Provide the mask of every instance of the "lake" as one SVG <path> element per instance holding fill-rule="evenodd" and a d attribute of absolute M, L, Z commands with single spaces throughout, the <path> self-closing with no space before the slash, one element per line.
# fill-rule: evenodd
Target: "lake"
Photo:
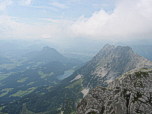
<path fill-rule="evenodd" d="M 73 72 L 70 70 L 66 71 L 65 71 L 63 75 L 60 75 L 56 77 L 60 80 L 62 80 L 70 76 Z"/>

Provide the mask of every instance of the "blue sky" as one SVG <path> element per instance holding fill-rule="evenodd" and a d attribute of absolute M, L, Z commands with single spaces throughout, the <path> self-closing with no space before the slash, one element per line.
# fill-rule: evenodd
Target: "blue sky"
<path fill-rule="evenodd" d="M 0 39 L 46 39 L 53 42 L 57 42 L 62 41 L 74 39 L 78 37 L 93 39 L 100 39 L 105 40 L 103 39 L 114 41 L 123 41 L 135 39 L 152 39 L 152 0 L 0 0 Z"/>
<path fill-rule="evenodd" d="M 97 1 L 93 0 L 87 1 L 89 0 L 55 0 L 42 0 L 44 1 L 36 0 L 9 0 L 7 1 L 12 1 L 12 3 L 8 5 L 7 9 L 7 13 L 8 15 L 23 18 L 49 18 L 58 19 L 62 18 L 65 19 L 78 18 L 79 16 L 84 15 L 87 17 L 91 16 L 95 11 L 99 11 L 102 8 L 108 11 L 109 10 L 113 10 L 114 6 L 114 1 L 105 1 L 107 2 L 100 0 Z"/>

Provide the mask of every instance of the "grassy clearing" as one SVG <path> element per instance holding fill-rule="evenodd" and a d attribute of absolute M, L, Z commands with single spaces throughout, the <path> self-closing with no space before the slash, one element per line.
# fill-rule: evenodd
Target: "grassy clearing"
<path fill-rule="evenodd" d="M 0 66 L 0 69 L 2 69 L 6 68 L 8 70 L 15 68 L 17 66 L 21 66 L 23 64 L 20 62 L 16 62 L 12 63 L 2 64 Z"/>
<path fill-rule="evenodd" d="M 56 81 L 53 81 L 54 84 L 57 84 Z"/>
<path fill-rule="evenodd" d="M 4 74 L 0 73 L 0 80 L 2 80 L 6 78 L 12 74 L 13 73 L 15 72 L 9 72 L 11 73 Z"/>
<path fill-rule="evenodd" d="M 8 77 L 9 76 L 1 75 L 0 76 L 0 80 L 2 80 Z"/>
<path fill-rule="evenodd" d="M 0 97 L 2 97 L 8 94 L 13 88 L 6 88 L 0 91 L 4 93 L 0 94 Z"/>
<path fill-rule="evenodd" d="M 38 74 L 42 77 L 39 77 L 43 79 L 47 76 L 49 75 L 47 74 L 45 74 L 41 71 L 38 72 Z"/>
<path fill-rule="evenodd" d="M 42 62 L 38 62 L 34 64 L 37 64 L 32 67 L 38 67 L 40 65 L 44 63 Z"/>
<path fill-rule="evenodd" d="M 24 78 L 23 78 L 17 81 L 18 83 L 22 83 L 26 81 L 28 78 L 28 77 Z"/>
<path fill-rule="evenodd" d="M 35 83 L 36 82 L 31 82 L 28 84 L 26 85 L 31 85 Z"/>
<path fill-rule="evenodd" d="M 30 67 L 31 66 L 27 66 L 26 69 L 29 69 Z"/>
<path fill-rule="evenodd" d="M 50 86 L 46 89 L 49 89 L 53 87 L 54 86 Z"/>
<path fill-rule="evenodd" d="M 40 78 L 44 79 L 45 77 L 53 75 L 55 73 L 51 72 L 50 74 L 45 74 L 41 71 L 38 72 L 38 73 L 41 77 Z"/>
<path fill-rule="evenodd" d="M 40 65 L 44 62 L 37 62 L 37 65 Z"/>
<path fill-rule="evenodd" d="M 37 87 L 31 87 L 33 88 L 29 88 L 25 91 L 20 90 L 14 94 L 10 95 L 9 97 L 13 96 L 14 97 L 22 97 L 34 91 Z"/>
<path fill-rule="evenodd" d="M 70 85 L 65 88 L 68 88 L 70 89 L 78 85 L 81 85 L 81 79 L 78 80 Z"/>
<path fill-rule="evenodd" d="M 51 71 L 50 76 L 55 74 L 52 72 Z"/>

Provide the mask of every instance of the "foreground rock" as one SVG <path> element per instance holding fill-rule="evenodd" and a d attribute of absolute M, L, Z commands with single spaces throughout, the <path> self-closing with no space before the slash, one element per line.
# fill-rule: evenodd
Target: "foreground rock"
<path fill-rule="evenodd" d="M 145 69 L 139 69 L 133 70 L 124 74 L 116 79 L 111 83 L 109 84 L 107 88 L 97 87 L 91 90 L 89 94 L 84 98 L 81 101 L 78 105 L 76 114 L 90 114 L 94 112 L 94 113 L 99 114 L 138 114 L 136 113 L 145 114 L 151 114 L 152 112 L 152 69 L 148 69 L 144 68 Z"/>

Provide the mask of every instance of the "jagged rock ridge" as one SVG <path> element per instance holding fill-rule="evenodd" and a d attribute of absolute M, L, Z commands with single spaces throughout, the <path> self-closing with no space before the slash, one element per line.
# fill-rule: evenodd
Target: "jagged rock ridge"
<path fill-rule="evenodd" d="M 89 94 L 84 98 L 82 100 L 78 105 L 76 114 L 90 114 L 94 112 L 94 113 L 99 114 L 138 114 L 136 113 L 145 114 L 151 114 L 152 112 L 152 69 L 137 69 L 126 73 L 116 79 L 111 83 L 109 84 L 107 88 L 97 87 L 91 90 Z"/>
<path fill-rule="evenodd" d="M 131 48 L 127 46 L 120 46 L 116 47 L 107 44 L 95 57 L 84 66 L 77 72 L 77 76 L 74 77 L 74 79 L 76 78 L 78 79 L 83 78 L 83 87 L 86 88 L 93 88 L 97 86 L 100 86 L 105 87 L 112 81 L 116 78 L 124 73 L 136 68 L 149 67 L 151 67 L 152 66 L 152 62 L 145 58 L 140 56 L 133 52 Z M 81 74 L 81 78 L 80 76 Z"/>

